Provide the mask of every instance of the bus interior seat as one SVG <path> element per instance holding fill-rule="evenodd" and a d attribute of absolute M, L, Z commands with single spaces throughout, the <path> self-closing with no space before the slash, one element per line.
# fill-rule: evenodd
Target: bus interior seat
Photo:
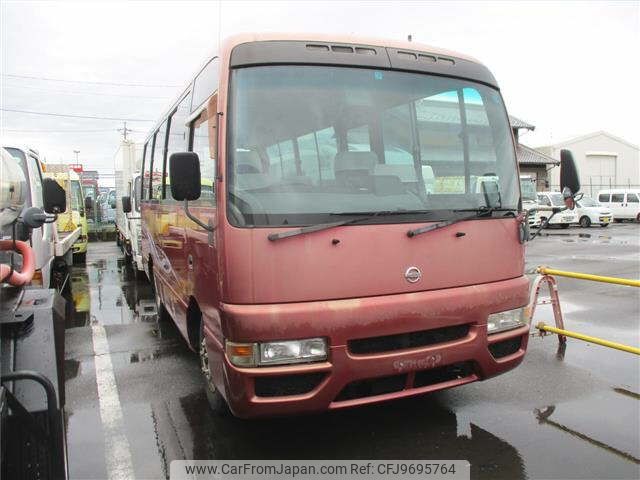
<path fill-rule="evenodd" d="M 235 175 L 235 185 L 241 190 L 256 190 L 272 186 L 279 182 L 275 177 L 268 173 L 245 173 Z"/>
<path fill-rule="evenodd" d="M 258 174 L 262 172 L 262 163 L 258 152 L 254 150 L 242 151 L 235 150 L 235 162 L 236 166 L 235 171 L 238 174 Z"/>
<path fill-rule="evenodd" d="M 390 164 L 376 164 L 374 168 L 374 175 L 386 176 L 390 175 L 398 177 L 402 183 L 418 183 L 415 167 L 408 164 L 404 165 Z"/>
<path fill-rule="evenodd" d="M 362 186 L 369 183 L 369 179 L 378 161 L 378 157 L 376 153 L 372 152 L 337 152 L 335 159 L 334 167 L 336 183 L 343 186 Z"/>

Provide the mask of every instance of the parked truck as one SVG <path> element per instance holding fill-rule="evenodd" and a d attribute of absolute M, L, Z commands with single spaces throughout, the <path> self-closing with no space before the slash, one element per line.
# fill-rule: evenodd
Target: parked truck
<path fill-rule="evenodd" d="M 120 145 L 114 158 L 115 180 L 115 217 L 118 243 L 121 247 L 127 260 L 132 263 L 136 275 L 144 270 L 141 256 L 140 239 L 141 232 L 140 225 L 140 206 L 139 202 L 141 185 L 139 149 L 134 142 L 125 140 Z"/>
<path fill-rule="evenodd" d="M 64 236 L 80 227 L 80 234 L 74 242 L 72 246 L 72 252 L 74 256 L 74 260 L 82 263 L 86 260 L 86 256 L 88 241 L 88 227 L 86 211 L 93 207 L 93 202 L 89 199 L 85 198 L 79 175 L 66 164 L 45 164 L 44 172 L 46 176 L 55 180 L 66 192 L 66 211 L 59 214 L 57 221 L 57 230 L 59 234 Z"/>
<path fill-rule="evenodd" d="M 25 174 L 23 158 L 14 151 L 0 149 L 0 231 L 11 232 L 10 237 L 0 241 L 0 296 L 2 303 L 0 314 L 0 428 L 2 434 L 2 447 L 0 451 L 0 477 L 8 479 L 29 478 L 65 480 L 68 476 L 66 454 L 64 411 L 64 382 L 63 367 L 64 357 L 65 301 L 54 289 L 36 288 L 31 284 L 36 272 L 37 253 L 29 242 L 21 239 L 21 232 L 27 231 L 33 239 L 37 232 L 55 221 L 55 213 L 65 210 L 65 193 L 56 182 L 45 178 L 39 186 L 44 208 L 32 206 L 33 177 Z"/>
<path fill-rule="evenodd" d="M 54 223 L 45 223 L 42 227 L 32 230 L 24 228 L 17 232 L 18 240 L 29 240 L 35 257 L 35 271 L 31 284 L 48 288 L 63 289 L 68 279 L 68 266 L 72 264 L 72 246 L 81 235 L 81 227 L 59 231 Z M 44 209 L 43 178 L 42 167 L 37 150 L 29 147 L 10 144 L 4 146 L 5 151 L 14 158 L 17 164 L 21 169 L 26 180 L 26 206 Z M 0 236 L 5 237 L 10 237 L 12 233 L 5 228 Z M 18 223 L 19 228 L 24 224 Z"/>

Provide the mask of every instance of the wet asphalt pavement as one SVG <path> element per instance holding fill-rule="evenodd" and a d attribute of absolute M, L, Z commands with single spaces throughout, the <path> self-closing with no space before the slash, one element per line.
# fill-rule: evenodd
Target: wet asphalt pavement
<path fill-rule="evenodd" d="M 243 420 L 211 414 L 201 384 L 197 357 L 188 349 L 173 324 L 158 321 L 151 288 L 145 280 L 136 280 L 114 242 L 90 243 L 86 266 L 74 266 L 71 278 L 75 313 L 67 320 L 65 366 L 67 406 L 66 419 L 70 476 L 75 479 L 106 478 L 120 460 L 105 455 L 124 445 L 131 458 L 129 474 L 139 478 L 167 478 L 171 459 L 468 459 L 472 465 L 472 478 L 640 478 L 640 363 L 637 356 L 568 338 L 566 351 L 559 351 L 556 336 L 532 337 L 523 365 L 502 376 L 418 398 L 314 416 L 265 420 Z M 527 246 L 527 269 L 541 264 L 560 269 L 640 279 L 640 224 L 615 224 L 607 228 L 550 230 Z M 640 292 L 634 288 L 559 278 L 559 290 L 567 329 L 640 347 Z M 101 415 L 96 378 L 96 356 L 91 329 L 103 325 L 122 414 L 122 432 L 118 435 Z M 539 306 L 534 320 L 554 324 L 550 306 Z"/>

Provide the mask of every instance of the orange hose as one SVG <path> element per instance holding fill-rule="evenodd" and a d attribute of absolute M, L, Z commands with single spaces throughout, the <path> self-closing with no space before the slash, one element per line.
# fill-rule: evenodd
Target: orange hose
<path fill-rule="evenodd" d="M 28 243 L 21 241 L 15 241 L 15 245 L 17 252 L 21 254 L 23 258 L 22 271 L 11 270 L 11 266 L 4 264 L 0 264 L 0 282 L 7 282 L 14 286 L 20 286 L 24 285 L 32 280 L 35 270 L 35 257 L 33 252 Z M 4 240 L 0 242 L 0 251 L 8 251 L 13 250 L 14 244 L 14 240 Z"/>

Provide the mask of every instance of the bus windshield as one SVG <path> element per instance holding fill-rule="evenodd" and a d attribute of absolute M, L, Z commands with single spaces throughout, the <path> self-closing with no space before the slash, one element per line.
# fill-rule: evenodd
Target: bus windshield
<path fill-rule="evenodd" d="M 479 208 L 487 205 L 486 193 L 479 186 L 486 177 L 498 185 L 500 207 L 517 209 L 518 200 L 518 175 L 509 124 L 499 91 L 470 81 L 422 74 L 357 68 L 317 66 L 262 66 L 238 69 L 232 71 L 227 166 L 227 197 L 230 223 L 239 226 L 296 226 L 335 221 L 333 214 L 345 212 L 416 211 L 416 216 L 376 216 L 375 223 L 417 221 L 425 215 L 434 220 L 450 217 L 454 210 Z"/>

